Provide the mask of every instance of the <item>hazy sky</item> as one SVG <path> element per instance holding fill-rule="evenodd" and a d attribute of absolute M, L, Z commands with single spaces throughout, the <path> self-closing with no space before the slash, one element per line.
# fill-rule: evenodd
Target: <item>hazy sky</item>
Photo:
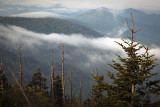
<path fill-rule="evenodd" d="M 57 4 L 59 4 L 66 7 L 73 8 L 95 8 L 100 7 L 104 6 L 102 7 L 115 8 L 132 8 L 145 9 L 149 10 L 147 9 L 156 10 L 160 10 L 160 0 L 1 0 L 1 3 L 9 5 L 15 5 L 26 6 L 30 6 L 47 7 L 51 7 Z"/>
<path fill-rule="evenodd" d="M 0 14 L 8 13 L 9 14 L 22 13 L 26 11 L 38 11 L 40 8 L 41 12 L 43 9 L 44 11 L 49 10 L 56 10 L 60 9 L 64 11 L 67 11 L 68 7 L 70 12 L 71 11 L 78 9 L 91 9 L 95 8 L 104 7 L 116 9 L 134 8 L 137 9 L 153 11 L 160 11 L 160 0 L 0 0 Z"/>

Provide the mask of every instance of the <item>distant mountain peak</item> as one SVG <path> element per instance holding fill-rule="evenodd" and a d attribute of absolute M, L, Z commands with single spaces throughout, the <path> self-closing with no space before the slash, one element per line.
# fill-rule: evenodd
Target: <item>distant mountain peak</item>
<path fill-rule="evenodd" d="M 128 13 L 126 14 L 131 13 L 135 13 L 144 14 L 144 12 L 143 11 L 131 8 L 127 8 L 129 9 L 126 9 L 125 8 L 124 13 Z"/>
<path fill-rule="evenodd" d="M 97 10 L 108 10 L 108 8 L 104 7 L 100 7 L 100 8 L 95 9 Z"/>

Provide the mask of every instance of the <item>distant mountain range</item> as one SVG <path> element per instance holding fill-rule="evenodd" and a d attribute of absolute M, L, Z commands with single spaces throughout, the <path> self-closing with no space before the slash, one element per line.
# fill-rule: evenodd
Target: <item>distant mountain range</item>
<path fill-rule="evenodd" d="M 130 35 L 127 29 L 125 18 L 129 18 L 128 19 L 129 24 L 131 24 L 131 20 L 130 13 L 132 12 L 134 20 L 135 28 L 136 29 L 142 29 L 141 31 L 136 34 L 136 40 L 146 45 L 151 44 L 155 44 L 159 46 L 160 46 L 159 40 L 160 40 L 159 32 L 160 28 L 160 14 L 149 14 L 145 12 L 131 8 L 123 10 L 114 10 L 106 8 L 103 7 L 103 8 L 81 11 L 70 13 L 56 13 L 56 16 L 49 16 L 53 18 L 45 18 L 45 14 L 43 18 L 33 18 L 13 17 L 0 17 L 0 24 L 8 24 L 22 27 L 35 32 L 44 33 L 48 34 L 51 33 L 58 33 L 71 34 L 76 33 L 85 35 L 89 37 L 100 37 L 104 36 L 115 37 L 126 38 L 126 35 Z"/>
<path fill-rule="evenodd" d="M 89 27 L 107 36 L 113 37 L 117 37 L 119 30 L 125 27 L 126 27 L 126 23 L 125 18 L 129 18 L 128 19 L 129 24 L 131 24 L 131 20 L 130 13 L 134 14 L 133 15 L 135 27 L 135 29 L 142 29 L 141 31 L 136 34 L 136 40 L 144 44 L 149 44 L 153 43 L 159 45 L 160 47 L 160 41 L 159 43 L 160 38 L 159 34 L 160 28 L 160 14 L 148 14 L 142 11 L 133 9 L 131 8 L 121 11 L 108 9 L 109 8 L 97 8 L 99 9 L 95 9 L 87 11 L 86 12 L 72 17 L 74 19 L 73 21 L 77 20 L 77 24 L 78 23 Z M 122 35 L 121 38 L 125 38 L 127 34 L 128 36 L 129 34 L 127 27 L 126 30 L 120 35 Z"/>
<path fill-rule="evenodd" d="M 109 11 L 107 8 L 99 8 L 101 9 L 96 9 L 90 10 L 86 12 L 73 17 L 73 19 L 77 20 L 81 22 L 85 25 L 96 30 L 100 32 L 105 33 L 112 30 L 112 27 L 113 29 L 115 25 L 116 27 L 117 22 L 114 17 L 114 15 L 110 12 Z"/>

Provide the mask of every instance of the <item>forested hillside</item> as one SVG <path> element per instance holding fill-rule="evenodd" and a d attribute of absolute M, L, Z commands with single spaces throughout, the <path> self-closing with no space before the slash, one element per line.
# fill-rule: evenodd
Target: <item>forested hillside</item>
<path fill-rule="evenodd" d="M 48 34 L 52 33 L 71 34 L 75 33 L 79 34 L 83 34 L 89 37 L 99 37 L 103 35 L 89 28 L 76 23 L 74 23 L 70 21 L 62 19 L 54 18 L 31 18 L 15 17 L 0 17 L 0 24 L 5 25 L 13 25 L 28 29 L 29 30 L 39 33 L 43 33 Z"/>

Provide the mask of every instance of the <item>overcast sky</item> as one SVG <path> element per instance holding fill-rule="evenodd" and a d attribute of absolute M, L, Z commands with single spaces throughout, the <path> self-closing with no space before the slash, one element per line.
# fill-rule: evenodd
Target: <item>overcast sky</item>
<path fill-rule="evenodd" d="M 45 10 L 43 11 L 49 10 L 47 9 L 53 10 L 61 8 L 61 10 L 66 11 L 65 9 L 68 8 L 70 12 L 72 8 L 73 10 L 80 9 L 91 9 L 95 8 L 104 7 L 115 9 L 120 9 L 131 8 L 143 10 L 152 11 L 160 11 L 160 0 L 0 0 L 0 15 L 6 14 L 7 13 L 9 14 L 22 13 L 26 11 L 36 11 L 41 10 L 39 11 Z"/>

